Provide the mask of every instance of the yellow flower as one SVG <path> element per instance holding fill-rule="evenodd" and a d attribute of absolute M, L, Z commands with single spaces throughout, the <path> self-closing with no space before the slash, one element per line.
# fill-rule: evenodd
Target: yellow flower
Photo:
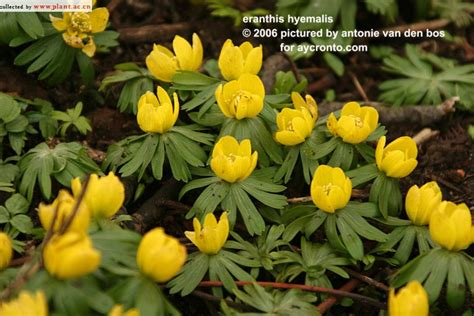
<path fill-rule="evenodd" d="M 411 137 L 405 136 L 398 138 L 385 147 L 387 137 L 383 136 L 379 140 L 376 149 L 376 162 L 378 169 L 384 172 L 388 177 L 401 178 L 408 176 L 416 167 L 418 162 L 416 160 L 418 152 L 417 146 L 415 142 Z"/>
<path fill-rule="evenodd" d="M 188 231 L 185 232 L 186 237 L 202 252 L 210 255 L 218 253 L 225 243 L 229 234 L 229 223 L 226 211 L 220 216 L 219 223 L 213 213 L 206 214 L 203 227 L 201 227 L 200 221 L 196 218 L 193 219 L 194 232 Z"/>
<path fill-rule="evenodd" d="M 94 56 L 96 49 L 92 34 L 105 31 L 109 17 L 109 11 L 105 8 L 98 8 L 89 13 L 83 12 L 64 12 L 62 18 L 58 18 L 50 15 L 50 18 L 55 29 L 63 33 L 63 38 L 66 44 L 72 47 L 81 49 L 87 56 L 92 57 Z"/>
<path fill-rule="evenodd" d="M 247 41 L 238 46 L 234 46 L 232 39 L 227 39 L 223 46 L 218 61 L 218 65 L 222 75 L 228 81 L 240 78 L 241 75 L 246 74 L 250 74 L 257 75 L 262 66 L 262 60 L 263 56 L 262 49 L 262 44 L 257 47 L 253 47 L 251 43 Z"/>
<path fill-rule="evenodd" d="M 203 49 L 201 41 L 197 34 L 193 34 L 192 39 L 192 45 L 182 37 L 177 35 L 174 37 L 173 44 L 174 53 L 164 46 L 155 44 L 152 51 L 146 58 L 146 63 L 147 67 L 154 77 L 165 82 L 171 82 L 173 77 L 178 70 L 197 71 L 201 66 L 203 58 Z"/>
<path fill-rule="evenodd" d="M 422 285 L 417 281 L 411 281 L 396 294 L 393 288 L 390 289 L 388 303 L 388 316 L 429 316 L 429 307 L 428 296 Z"/>
<path fill-rule="evenodd" d="M 59 194 L 52 204 L 47 205 L 42 203 L 40 203 L 38 210 L 39 219 L 44 229 L 49 230 L 56 212 L 57 213 L 53 228 L 53 232 L 58 232 L 65 222 L 67 222 L 74 210 L 77 201 L 65 190 L 60 190 Z M 90 221 L 90 215 L 88 207 L 85 203 L 81 203 L 71 223 L 68 228 L 68 231 L 84 232 L 88 229 Z"/>
<path fill-rule="evenodd" d="M 214 173 L 220 178 L 230 183 L 238 182 L 244 180 L 251 175 L 256 166 L 258 158 L 258 154 L 256 151 L 252 153 L 251 144 L 250 140 L 246 139 L 239 143 L 233 136 L 223 136 L 215 145 L 212 154 L 210 165 Z"/>
<path fill-rule="evenodd" d="M 405 206 L 407 214 L 410 219 L 414 224 L 419 226 L 428 225 L 429 223 L 432 212 L 438 207 L 442 200 L 442 193 L 439 187 L 435 181 L 424 184 L 421 188 L 416 185 L 412 186 L 408 191 L 406 197 Z"/>
<path fill-rule="evenodd" d="M 231 81 L 223 85 L 219 85 L 216 90 L 215 95 L 219 108 L 225 116 L 238 119 L 249 118 L 257 116 L 263 108 L 265 94 L 265 90 L 262 82 L 258 76 L 249 74 L 244 74 L 237 80 Z"/>
<path fill-rule="evenodd" d="M 140 313 L 138 309 L 134 308 L 132 308 L 126 311 L 123 311 L 123 306 L 121 305 L 116 305 L 109 311 L 108 316 L 140 316 Z"/>
<path fill-rule="evenodd" d="M 342 169 L 337 167 L 334 168 L 326 165 L 320 165 L 316 170 L 311 185 L 311 196 L 315 205 L 322 210 L 329 213 L 333 213 L 338 209 L 344 208 L 346 206 L 350 199 L 352 191 L 352 182 L 344 173 Z"/>
<path fill-rule="evenodd" d="M 471 232 L 472 230 L 471 214 L 469 209 L 466 204 L 456 204 L 451 202 L 443 201 L 436 210 L 432 213 L 429 225 L 430 234 L 433 241 L 434 241 L 442 247 L 452 251 L 458 251 L 466 248 L 471 244 L 472 240 Z"/>
<path fill-rule="evenodd" d="M 337 120 L 333 112 L 331 113 L 327 121 L 327 126 L 329 130 L 333 135 L 341 137 L 344 142 L 354 144 L 358 144 L 366 140 L 369 135 L 375 130 L 378 124 L 378 113 L 375 108 L 368 106 L 361 107 L 358 102 L 349 102 L 344 105 L 339 120 Z"/>
<path fill-rule="evenodd" d="M 8 267 L 13 255 L 12 242 L 9 236 L 3 232 L 0 232 L 0 271 L 1 271 Z"/>
<path fill-rule="evenodd" d="M 174 106 L 166 91 L 162 88 L 158 87 L 156 95 L 151 92 L 147 92 L 139 98 L 138 107 L 137 120 L 140 127 L 144 132 L 154 133 L 158 133 L 162 134 L 165 133 L 174 126 L 178 118 L 179 112 L 179 102 L 177 94 L 173 92 Z"/>
<path fill-rule="evenodd" d="M 48 316 L 48 308 L 46 298 L 42 291 L 37 291 L 34 295 L 26 291 L 21 291 L 16 299 L 9 302 L 4 303 L 0 303 L 0 315 L 5 316 Z"/>
<path fill-rule="evenodd" d="M 285 108 L 277 115 L 276 120 L 278 129 L 275 135 L 275 139 L 280 143 L 284 145 L 291 146 L 299 144 L 305 141 L 305 139 L 311 135 L 313 129 L 314 123 L 313 119 L 310 113 L 306 108 L 302 108 L 298 110 L 294 109 Z"/>
<path fill-rule="evenodd" d="M 91 273 L 97 269 L 101 260 L 101 256 L 100 252 L 93 248 L 90 238 L 85 234 L 74 232 L 67 232 L 62 235 L 54 235 L 44 248 L 43 255 L 44 264 L 47 271 L 53 276 L 59 279 L 68 279 L 77 278 Z"/>
<path fill-rule="evenodd" d="M 125 190 L 124 186 L 118 177 L 111 172 L 106 176 L 99 177 L 97 174 L 91 174 L 90 177 L 88 186 L 84 198 L 85 203 L 88 207 L 91 214 L 96 217 L 101 217 L 110 218 L 122 207 L 125 197 Z M 81 193 L 82 189 L 82 185 L 79 178 L 74 178 L 71 183 L 71 187 L 75 197 L 78 197 Z"/>
<path fill-rule="evenodd" d="M 318 117 L 318 107 L 316 102 L 312 96 L 310 95 L 306 95 L 304 100 L 300 93 L 294 92 L 292 92 L 291 97 L 294 108 L 298 110 L 305 109 L 307 109 L 310 113 L 314 122 L 317 122 L 316 121 Z"/>
<path fill-rule="evenodd" d="M 175 238 L 166 234 L 162 228 L 155 228 L 144 235 L 138 248 L 137 255 L 137 263 L 142 273 L 146 275 L 155 281 L 161 283 L 169 281 L 172 278 L 180 271 L 186 259 L 186 248 Z"/>

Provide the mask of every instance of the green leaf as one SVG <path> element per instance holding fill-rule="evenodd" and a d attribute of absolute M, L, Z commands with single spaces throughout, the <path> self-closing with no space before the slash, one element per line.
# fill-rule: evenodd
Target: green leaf
<path fill-rule="evenodd" d="M 182 88 L 185 90 L 202 90 L 207 89 L 207 86 L 213 85 L 219 82 L 219 80 L 215 78 L 210 77 L 200 73 L 191 71 L 178 71 L 173 77 L 173 85 L 177 88 Z"/>
<path fill-rule="evenodd" d="M 136 297 L 136 306 L 139 310 L 141 315 L 165 315 L 162 294 L 160 290 L 155 283 L 147 279 L 143 279 L 143 280 L 137 290 Z"/>
<path fill-rule="evenodd" d="M 413 247 L 415 239 L 416 232 L 413 226 L 408 226 L 408 227 L 405 231 L 405 235 L 401 240 L 400 244 L 394 256 L 394 258 L 398 260 L 399 261 L 401 265 L 405 264 L 408 260 L 413 249 Z"/>
<path fill-rule="evenodd" d="M 29 216 L 22 214 L 21 214 L 14 216 L 10 221 L 11 225 L 21 232 L 27 234 L 31 233 L 31 232 L 33 228 L 33 224 Z"/>
<path fill-rule="evenodd" d="M 463 258 L 457 255 L 451 256 L 449 263 L 449 268 L 448 273 L 447 284 L 446 299 L 449 305 L 452 309 L 456 309 L 460 308 L 463 304 L 465 300 L 465 290 L 466 288 L 462 264 Z"/>
<path fill-rule="evenodd" d="M 374 164 L 368 164 L 357 169 L 351 170 L 346 172 L 346 175 L 351 178 L 352 183 L 353 187 L 356 187 L 362 184 L 366 183 L 370 181 L 378 176 L 378 169 L 376 165 Z"/>
<path fill-rule="evenodd" d="M 299 150 L 300 150 L 299 146 L 295 146 L 290 148 L 282 164 L 276 173 L 274 179 L 275 183 L 283 179 L 284 183 L 287 183 L 290 179 L 292 175 L 293 171 L 298 159 L 299 155 Z"/>
<path fill-rule="evenodd" d="M 251 236 L 255 234 L 260 235 L 264 231 L 265 227 L 265 223 L 262 217 L 251 200 L 248 196 L 246 192 L 242 189 L 238 183 L 235 183 L 230 186 L 230 193 L 237 206 L 237 208 L 241 216 L 248 231 Z"/>
<path fill-rule="evenodd" d="M 344 217 L 338 216 L 336 221 L 337 227 L 340 232 L 340 236 L 347 250 L 352 257 L 360 261 L 364 255 L 364 251 L 362 242 L 356 233 L 351 227 Z"/>
<path fill-rule="evenodd" d="M 171 287 L 170 294 L 174 294 L 180 292 L 183 297 L 191 293 L 198 285 L 203 279 L 205 275 L 209 268 L 209 259 L 208 255 L 199 252 L 194 255 L 191 255 L 188 261 L 183 268 L 178 276 L 176 277 L 168 283 L 168 286 Z"/>
<path fill-rule="evenodd" d="M 207 187 L 199 196 L 194 203 L 192 210 L 188 213 L 186 217 L 189 218 L 197 214 L 202 218 L 206 214 L 214 211 L 217 207 L 226 197 L 229 193 L 230 185 L 225 182 L 214 182 Z"/>
<path fill-rule="evenodd" d="M 28 212 L 29 205 L 30 203 L 20 194 L 13 194 L 5 203 L 5 205 L 9 212 L 14 215 L 17 214 L 23 214 Z"/>
<path fill-rule="evenodd" d="M 78 51 L 76 55 L 76 59 L 78 64 L 81 75 L 82 80 L 85 86 L 91 86 L 95 78 L 95 73 L 94 66 L 91 59 L 81 51 Z"/>
<path fill-rule="evenodd" d="M 331 69 L 340 77 L 344 74 L 345 68 L 344 63 L 334 54 L 327 52 L 323 54 L 323 57 L 326 62 Z"/>
<path fill-rule="evenodd" d="M 439 296 L 442 287 L 447 276 L 448 268 L 450 268 L 449 264 L 450 262 L 449 253 L 444 251 L 439 253 L 438 258 L 433 264 L 430 274 L 424 283 L 424 288 L 428 294 L 430 303 L 435 302 Z"/>
<path fill-rule="evenodd" d="M 15 12 L 17 22 L 28 35 L 29 36 L 34 39 L 44 36 L 44 30 L 43 26 L 36 13 L 31 13 L 17 12 L 16 14 Z"/>

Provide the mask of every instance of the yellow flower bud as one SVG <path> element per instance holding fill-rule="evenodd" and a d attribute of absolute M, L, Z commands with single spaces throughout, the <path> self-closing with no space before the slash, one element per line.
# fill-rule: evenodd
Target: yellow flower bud
<path fill-rule="evenodd" d="M 277 115 L 276 120 L 278 129 L 275 135 L 275 139 L 280 143 L 284 145 L 291 146 L 299 144 L 305 141 L 311 134 L 313 129 L 314 123 L 313 119 L 310 113 L 306 108 L 302 108 L 298 110 L 294 109 L 285 108 Z"/>
<path fill-rule="evenodd" d="M 215 92 L 215 96 L 219 107 L 223 114 L 228 117 L 237 119 L 250 118 L 257 116 L 263 108 L 265 94 L 265 90 L 262 82 L 258 76 L 249 74 L 243 74 L 239 79 L 231 81 L 223 85 L 219 85 Z"/>
<path fill-rule="evenodd" d="M 407 214 L 410 219 L 414 224 L 419 226 L 428 225 L 429 223 L 432 212 L 438 207 L 442 200 L 442 193 L 439 187 L 435 181 L 424 184 L 420 189 L 417 185 L 412 186 L 409 190 L 406 196 L 405 206 Z"/>
<path fill-rule="evenodd" d="M 316 121 L 318 117 L 318 107 L 316 102 L 312 96 L 310 95 L 306 95 L 304 100 L 300 93 L 294 92 L 292 92 L 291 97 L 293 105 L 296 110 L 307 109 L 310 113 L 314 122 L 317 122 Z"/>
<path fill-rule="evenodd" d="M 251 175 L 256 166 L 258 158 L 258 154 L 256 151 L 252 153 L 251 144 L 250 140 L 246 139 L 239 143 L 233 136 L 223 136 L 215 145 L 212 154 L 210 165 L 214 173 L 220 178 L 230 183 L 238 182 L 244 180 Z"/>
<path fill-rule="evenodd" d="M 415 142 L 411 137 L 405 136 L 398 138 L 385 147 L 386 141 L 386 137 L 382 136 L 379 140 L 377 145 L 375 154 L 376 158 L 376 162 L 378 169 L 384 172 L 387 176 L 395 178 L 402 178 L 408 176 L 416 167 L 418 162 L 416 160 L 418 152 L 417 146 Z"/>
<path fill-rule="evenodd" d="M 175 238 L 166 234 L 162 228 L 155 228 L 144 235 L 138 248 L 137 255 L 137 263 L 142 273 L 159 283 L 167 282 L 179 272 L 183 265 L 186 259 L 186 248 Z"/>
<path fill-rule="evenodd" d="M 429 316 L 429 307 L 428 296 L 422 285 L 417 281 L 411 281 L 396 294 L 393 288 L 390 289 L 388 303 L 388 316 Z"/>
<path fill-rule="evenodd" d="M 241 75 L 246 74 L 250 74 L 257 75 L 262 66 L 262 60 L 263 56 L 262 49 L 262 44 L 257 47 L 253 47 L 251 43 L 247 41 L 238 46 L 234 46 L 232 40 L 228 39 L 222 47 L 218 61 L 218 65 L 222 75 L 228 81 L 240 78 Z"/>
<path fill-rule="evenodd" d="M 123 306 L 121 305 L 116 305 L 109 311 L 108 316 L 140 316 L 140 313 L 138 309 L 134 308 L 132 308 L 126 311 L 123 311 Z"/>
<path fill-rule="evenodd" d="M 56 212 L 57 213 L 53 228 L 53 232 L 58 232 L 64 224 L 68 221 L 74 210 L 77 201 L 65 190 L 60 190 L 59 194 L 52 204 L 47 205 L 42 203 L 41 202 L 38 208 L 38 213 L 41 224 L 45 230 L 49 230 Z M 69 231 L 86 232 L 89 226 L 90 220 L 90 215 L 88 207 L 85 203 L 81 203 L 72 221 L 67 230 Z"/>
<path fill-rule="evenodd" d="M 201 227 L 200 221 L 196 218 L 193 219 L 194 232 L 188 231 L 185 232 L 186 237 L 202 252 L 210 255 L 218 253 L 225 243 L 229 234 L 229 224 L 227 214 L 227 212 L 223 212 L 218 223 L 214 214 L 210 213 L 206 214 L 203 227 Z"/>
<path fill-rule="evenodd" d="M 329 213 L 333 213 L 338 209 L 344 208 L 346 206 L 350 199 L 352 191 L 352 182 L 345 174 L 341 168 L 337 167 L 334 168 L 326 165 L 319 165 L 316 170 L 311 185 L 311 196 L 315 205 L 322 210 Z"/>
<path fill-rule="evenodd" d="M 74 232 L 67 232 L 62 235 L 54 235 L 47 243 L 44 248 L 43 255 L 44 264 L 47 271 L 53 276 L 59 279 L 68 279 L 77 278 L 91 273 L 97 269 L 101 260 L 101 256 L 100 252 L 93 248 L 90 238 L 85 234 Z"/>
<path fill-rule="evenodd" d="M 146 58 L 146 64 L 148 69 L 156 79 L 166 82 L 171 82 L 173 77 L 178 70 L 197 71 L 201 66 L 203 58 L 203 49 L 201 41 L 198 35 L 194 33 L 192 37 L 192 45 L 182 37 L 177 35 L 174 37 L 173 44 L 174 53 L 164 46 L 155 44 L 153 50 Z"/>
<path fill-rule="evenodd" d="M 125 197 L 125 190 L 124 186 L 118 177 L 111 172 L 106 176 L 99 177 L 97 174 L 90 175 L 89 183 L 84 197 L 84 201 L 88 207 L 91 214 L 95 217 L 101 217 L 110 218 L 122 207 Z M 81 193 L 82 189 L 82 185 L 79 178 L 74 178 L 71 183 L 71 187 L 75 197 L 77 198 Z"/>
<path fill-rule="evenodd" d="M 11 301 L 0 304 L 0 315 L 5 316 L 48 316 L 48 307 L 46 298 L 43 291 L 37 291 L 34 295 L 26 291 L 21 291 L 16 299 Z"/>
<path fill-rule="evenodd" d="M 432 213 L 429 225 L 430 234 L 433 241 L 434 241 L 442 247 L 452 251 L 458 251 L 466 248 L 472 243 L 471 230 L 472 232 L 471 212 L 465 203 L 457 204 L 451 202 L 443 201 L 436 210 Z"/>
<path fill-rule="evenodd" d="M 344 105 L 339 120 L 337 120 L 333 112 L 331 113 L 327 121 L 327 126 L 329 130 L 333 135 L 341 137 L 344 142 L 354 144 L 358 144 L 366 140 L 369 135 L 377 128 L 379 115 L 375 108 L 368 106 L 361 107 L 358 102 L 349 102 Z"/>
<path fill-rule="evenodd" d="M 162 88 L 158 87 L 156 95 L 151 92 L 146 92 L 139 100 L 138 105 L 137 120 L 140 128 L 145 132 L 162 134 L 165 133 L 174 126 L 178 118 L 179 112 L 179 102 L 177 94 L 173 92 L 174 106 L 166 91 Z"/>
<path fill-rule="evenodd" d="M 50 15 L 50 19 L 54 28 L 58 31 L 62 32 L 63 38 L 66 44 L 72 47 L 81 49 L 87 56 L 92 57 L 94 56 L 96 49 L 92 34 L 105 31 L 109 18 L 109 13 L 107 8 L 97 8 L 89 12 L 64 12 L 62 18 L 58 18 Z"/>
<path fill-rule="evenodd" d="M 6 233 L 2 232 L 0 232 L 0 272 L 8 267 L 13 255 L 12 242 L 10 238 Z"/>

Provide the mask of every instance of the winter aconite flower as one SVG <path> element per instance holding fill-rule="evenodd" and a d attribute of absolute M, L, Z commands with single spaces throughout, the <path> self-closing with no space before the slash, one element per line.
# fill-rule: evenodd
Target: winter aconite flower
<path fill-rule="evenodd" d="M 0 232 L 0 271 L 1 271 L 8 267 L 13 255 L 12 242 L 10 238 L 6 233 L 2 232 Z"/>
<path fill-rule="evenodd" d="M 471 213 L 466 204 L 456 204 L 452 202 L 443 201 L 431 216 L 429 227 L 431 239 L 444 248 L 453 251 L 458 251 L 467 248 L 472 242 L 471 234 L 472 228 Z"/>
<path fill-rule="evenodd" d="M 437 209 L 442 200 L 442 194 L 438 184 L 434 181 L 424 184 L 421 188 L 416 185 L 412 186 L 409 190 L 406 196 L 405 206 L 407 214 L 410 219 L 414 224 L 419 226 L 428 225 L 431 217 L 432 212 Z"/>
<path fill-rule="evenodd" d="M 261 70 L 263 54 L 261 44 L 257 47 L 253 47 L 251 43 L 247 41 L 238 46 L 234 46 L 232 39 L 227 39 L 223 46 L 218 61 L 218 65 L 222 75 L 228 81 L 240 78 L 241 75 L 246 74 L 251 74 L 256 75 Z"/>
<path fill-rule="evenodd" d="M 212 154 L 210 165 L 214 173 L 220 178 L 230 183 L 232 183 L 244 180 L 252 173 L 256 166 L 258 158 L 258 154 L 256 151 L 252 153 L 251 144 L 250 140 L 246 139 L 239 143 L 233 136 L 223 136 L 215 145 Z"/>
<path fill-rule="evenodd" d="M 316 170 L 311 185 L 311 196 L 315 205 L 322 210 L 329 213 L 333 213 L 338 209 L 344 208 L 346 206 L 350 199 L 352 191 L 352 182 L 344 173 L 342 169 L 337 167 L 334 168 L 326 165 L 320 165 Z"/>
<path fill-rule="evenodd" d="M 69 222 L 69 217 L 73 214 L 77 201 L 74 197 L 65 190 L 60 190 L 59 194 L 52 204 L 47 205 L 42 203 L 41 202 L 38 208 L 38 214 L 43 228 L 47 230 L 51 229 L 52 222 L 54 218 L 54 225 L 52 228 L 53 232 L 58 232 L 65 223 Z M 68 231 L 85 232 L 89 228 L 90 216 L 89 209 L 85 203 L 81 203 L 67 229 Z"/>
<path fill-rule="evenodd" d="M 251 118 L 257 116 L 263 108 L 265 94 L 265 90 L 262 82 L 258 76 L 249 74 L 243 74 L 239 79 L 228 82 L 228 83 L 219 85 L 216 90 L 215 95 L 219 108 L 225 116 L 239 120 L 246 118 Z"/>
<path fill-rule="evenodd" d="M 159 283 L 167 282 L 179 272 L 183 265 L 186 259 L 186 248 L 175 238 L 166 234 L 162 228 L 155 228 L 144 235 L 138 248 L 137 255 L 137 263 L 142 273 Z"/>
<path fill-rule="evenodd" d="M 300 93 L 294 92 L 292 92 L 291 97 L 292 102 L 296 110 L 307 109 L 310 113 L 314 122 L 316 122 L 316 121 L 318 117 L 318 109 L 317 104 L 313 97 L 311 95 L 307 94 L 304 100 Z"/>
<path fill-rule="evenodd" d="M 134 308 L 132 308 L 126 311 L 123 310 L 123 306 L 121 305 L 116 305 L 109 311 L 108 316 L 140 316 L 140 313 L 138 309 Z"/>
<path fill-rule="evenodd" d="M 101 260 L 101 256 L 100 252 L 93 248 L 92 242 L 87 235 L 75 232 L 67 232 L 62 235 L 54 235 L 47 243 L 44 248 L 43 255 L 43 259 L 46 270 L 53 276 L 59 279 L 68 279 L 77 278 L 91 273 L 97 269 Z"/>
<path fill-rule="evenodd" d="M 425 316 L 429 315 L 429 307 L 428 296 L 422 285 L 417 281 L 411 281 L 396 294 L 393 288 L 390 289 L 388 303 L 388 316 Z"/>
<path fill-rule="evenodd" d="M 375 108 L 368 106 L 361 107 L 358 102 L 349 102 L 342 108 L 339 120 L 337 120 L 333 112 L 331 113 L 327 121 L 327 126 L 329 130 L 333 135 L 341 137 L 344 142 L 354 144 L 358 144 L 366 140 L 369 135 L 377 128 L 379 115 Z"/>
<path fill-rule="evenodd" d="M 138 105 L 137 120 L 140 128 L 145 132 L 163 134 L 173 127 L 178 118 L 179 112 L 179 103 L 177 94 L 173 92 L 173 103 L 167 92 L 162 87 L 158 87 L 156 95 L 151 92 L 146 92 L 139 100 Z"/>
<path fill-rule="evenodd" d="M 186 231 L 185 234 L 188 239 L 202 252 L 210 255 L 218 253 L 225 243 L 229 234 L 229 224 L 226 211 L 221 216 L 218 223 L 214 214 L 210 213 L 206 214 L 203 227 L 201 225 L 200 221 L 196 218 L 193 219 L 194 232 Z"/>
<path fill-rule="evenodd" d="M 99 177 L 97 174 L 90 175 L 89 182 L 85 193 L 84 200 L 89 209 L 89 210 L 94 217 L 102 217 L 109 218 L 115 214 L 120 209 L 124 202 L 125 196 L 125 190 L 124 186 L 118 177 L 111 172 L 106 176 Z M 72 190 L 76 198 L 81 194 L 82 188 L 82 184 L 79 178 L 75 178 L 71 183 Z"/>
<path fill-rule="evenodd" d="M 16 299 L 6 302 L 0 304 L 0 315 L 5 316 L 48 316 L 48 309 L 46 297 L 42 291 L 38 291 L 33 294 L 26 291 L 21 291 Z"/>
<path fill-rule="evenodd" d="M 276 120 L 278 129 L 275 134 L 275 139 L 281 144 L 289 146 L 293 146 L 301 143 L 305 141 L 305 139 L 311 135 L 313 129 L 314 123 L 313 119 L 310 113 L 306 108 L 302 108 L 298 110 L 289 108 L 285 108 L 277 115 Z"/>
<path fill-rule="evenodd" d="M 376 149 L 376 162 L 378 169 L 384 172 L 387 176 L 395 178 L 402 178 L 408 176 L 416 167 L 418 162 L 416 160 L 418 152 L 417 146 L 415 142 L 411 137 L 405 136 L 398 138 L 385 147 L 387 137 L 383 136 L 379 139 Z"/>
<path fill-rule="evenodd" d="M 164 46 L 155 44 L 152 51 L 146 58 L 146 63 L 147 67 L 154 77 L 165 82 L 171 82 L 173 77 L 178 70 L 197 71 L 201 66 L 203 58 L 203 49 L 201 41 L 197 34 L 193 34 L 192 39 L 192 45 L 182 37 L 177 35 L 174 37 L 173 44 L 174 53 Z"/>
<path fill-rule="evenodd" d="M 94 56 L 96 49 L 92 34 L 104 31 L 106 27 L 109 17 L 109 11 L 105 8 L 98 8 L 90 12 L 64 12 L 62 18 L 58 18 L 50 15 L 50 18 L 55 29 L 61 32 L 64 40 L 66 44 L 72 47 L 81 49 L 87 56 L 92 57 Z"/>

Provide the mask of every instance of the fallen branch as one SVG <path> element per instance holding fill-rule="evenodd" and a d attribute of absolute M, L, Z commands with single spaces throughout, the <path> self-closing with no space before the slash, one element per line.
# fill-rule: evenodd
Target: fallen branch
<path fill-rule="evenodd" d="M 320 313 L 323 314 L 329 310 L 333 305 L 339 301 L 340 297 L 331 296 L 318 305 L 317 307 Z M 339 291 L 344 291 L 348 293 L 356 288 L 356 286 L 360 283 L 358 280 L 352 279 L 341 287 L 340 289 L 339 287 Z"/>
<path fill-rule="evenodd" d="M 235 281 L 236 286 L 243 286 L 248 285 L 257 284 L 264 287 L 268 287 L 282 289 L 298 289 L 311 292 L 329 294 L 333 296 L 350 298 L 373 306 L 383 310 L 386 309 L 386 304 L 378 301 L 374 299 L 363 295 L 352 293 L 347 291 L 334 289 L 308 285 L 274 282 L 256 281 L 258 282 L 239 281 Z M 199 283 L 199 286 L 204 287 L 219 287 L 224 285 L 221 281 L 203 281 Z M 355 280 L 356 283 L 360 281 Z"/>
<path fill-rule="evenodd" d="M 437 130 L 433 130 L 429 128 L 424 128 L 413 137 L 413 139 L 417 145 L 420 145 L 426 142 L 439 134 L 439 131 Z"/>
<path fill-rule="evenodd" d="M 157 42 L 162 42 L 171 40 L 175 34 L 189 31 L 192 29 L 192 25 L 189 23 L 175 23 L 173 24 L 168 24 L 148 25 L 137 27 L 124 28 L 117 30 L 120 34 L 120 41 L 127 43 Z"/>
<path fill-rule="evenodd" d="M 379 289 L 383 290 L 384 292 L 388 292 L 390 288 L 386 285 L 378 281 L 360 273 L 356 271 L 346 268 L 343 269 L 351 276 L 359 280 Z"/>
<path fill-rule="evenodd" d="M 303 197 L 299 197 L 291 198 L 287 199 L 287 202 L 291 204 L 305 203 L 313 201 L 311 196 L 305 196 Z M 356 198 L 363 199 L 368 197 L 368 193 L 366 191 L 359 189 L 352 189 L 351 197 L 354 198 Z"/>
<path fill-rule="evenodd" d="M 455 111 L 454 104 L 460 100 L 459 97 L 455 96 L 436 106 L 422 105 L 411 105 L 396 107 L 389 107 L 377 102 L 359 102 L 363 105 L 373 106 L 379 113 L 379 119 L 382 124 L 408 124 L 420 126 L 426 126 L 437 122 L 444 118 L 446 115 Z M 339 102 L 323 102 L 318 108 L 320 116 L 322 116 L 341 109 L 345 103 Z"/>

